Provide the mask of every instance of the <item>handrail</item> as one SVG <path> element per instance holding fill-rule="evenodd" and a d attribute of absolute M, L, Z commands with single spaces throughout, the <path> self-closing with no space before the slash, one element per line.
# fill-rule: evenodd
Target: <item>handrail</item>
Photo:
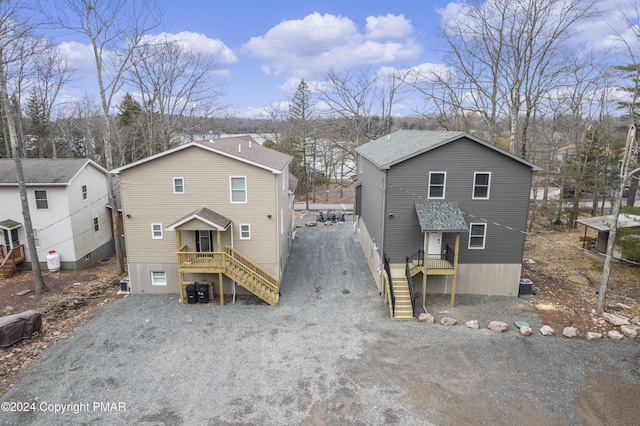
<path fill-rule="evenodd" d="M 384 263 L 383 261 L 385 272 L 387 273 L 389 286 L 389 292 L 391 300 L 392 306 L 392 315 L 396 316 L 395 315 L 395 296 L 393 286 L 391 273 L 390 268 L 390 261 L 385 252 L 384 257 Z"/>
<path fill-rule="evenodd" d="M 411 273 L 410 262 L 410 258 L 406 256 L 406 266 L 405 270 L 410 296 L 412 307 L 412 312 L 414 316 L 415 314 L 415 297 L 412 279 Z"/>
<path fill-rule="evenodd" d="M 226 252 L 191 252 L 181 251 L 177 252 L 179 269 L 185 271 L 202 269 L 213 270 L 224 273 L 233 279 L 238 279 L 243 274 L 247 274 L 248 277 L 246 282 L 238 280 L 241 285 L 246 284 L 252 287 L 256 284 L 261 286 L 261 288 L 272 293 L 276 304 L 279 292 L 279 280 L 274 276 L 244 255 L 231 247 L 226 247 Z M 261 296 L 248 287 L 247 288 L 259 296 Z"/>
<path fill-rule="evenodd" d="M 8 278 L 12 276 L 17 270 L 17 264 L 27 259 L 26 258 L 25 248 L 24 244 L 21 244 L 12 248 L 2 262 L 1 267 L 4 278 Z"/>
<path fill-rule="evenodd" d="M 411 262 L 416 261 L 416 265 L 414 266 L 424 266 L 424 250 L 420 249 L 418 251 L 410 256 L 407 257 L 407 262 Z"/>

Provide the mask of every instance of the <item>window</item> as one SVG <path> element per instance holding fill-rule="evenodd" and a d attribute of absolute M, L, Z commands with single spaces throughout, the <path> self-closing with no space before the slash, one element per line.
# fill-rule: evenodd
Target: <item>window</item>
<path fill-rule="evenodd" d="M 94 232 L 98 232 L 100 228 L 99 225 L 99 219 L 96 217 L 94 217 L 93 220 L 93 224 Z"/>
<path fill-rule="evenodd" d="M 247 203 L 246 185 L 246 177 L 230 177 L 231 197 L 231 203 Z"/>
<path fill-rule="evenodd" d="M 165 285 L 167 284 L 166 277 L 166 273 L 164 272 L 156 271 L 152 271 L 151 274 L 151 281 L 152 285 Z"/>
<path fill-rule="evenodd" d="M 428 199 L 445 199 L 446 172 L 429 172 L 429 178 Z"/>
<path fill-rule="evenodd" d="M 82 200 L 87 200 L 88 196 L 87 187 L 86 185 L 83 185 L 81 189 L 82 189 Z"/>
<path fill-rule="evenodd" d="M 240 239 L 249 239 L 251 238 L 250 229 L 250 225 L 248 224 L 240 224 Z"/>
<path fill-rule="evenodd" d="M 180 177 L 174 177 L 173 180 L 173 193 L 176 194 L 183 194 L 185 193 L 184 182 L 184 178 Z"/>
<path fill-rule="evenodd" d="M 473 193 L 472 196 L 473 199 L 489 199 L 490 187 L 491 173 L 487 172 L 475 172 L 474 175 Z"/>
<path fill-rule="evenodd" d="M 48 205 L 47 194 L 45 190 L 35 190 L 34 192 L 35 196 L 36 206 L 37 209 L 48 209 Z"/>
<path fill-rule="evenodd" d="M 469 241 L 468 248 L 471 249 L 485 249 L 486 232 L 487 223 L 470 223 Z"/>
<path fill-rule="evenodd" d="M 158 223 L 153 223 L 151 224 L 152 232 L 152 239 L 163 239 L 163 235 L 162 224 Z"/>

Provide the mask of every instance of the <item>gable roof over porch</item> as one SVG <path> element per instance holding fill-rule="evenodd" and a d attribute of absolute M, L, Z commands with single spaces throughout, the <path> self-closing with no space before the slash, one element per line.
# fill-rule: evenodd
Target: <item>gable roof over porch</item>
<path fill-rule="evenodd" d="M 165 228 L 169 231 L 173 231 L 177 229 L 181 226 L 192 220 L 198 220 L 214 228 L 219 231 L 224 231 L 229 227 L 232 221 L 224 216 L 213 211 L 205 207 L 199 209 L 184 216 Z"/>
<path fill-rule="evenodd" d="M 463 214 L 457 202 L 451 201 L 419 201 L 414 204 L 422 232 L 463 232 L 468 230 L 468 225 L 464 219 Z"/>

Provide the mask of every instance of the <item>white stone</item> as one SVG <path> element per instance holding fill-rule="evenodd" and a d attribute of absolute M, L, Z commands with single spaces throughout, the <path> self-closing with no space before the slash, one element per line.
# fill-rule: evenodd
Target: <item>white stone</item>
<path fill-rule="evenodd" d="M 586 335 L 587 340 L 593 340 L 602 338 L 602 334 L 601 333 L 593 332 L 589 331 L 591 332 L 587 332 Z"/>
<path fill-rule="evenodd" d="M 613 306 L 618 307 L 622 309 L 629 310 L 633 309 L 631 307 L 625 304 L 621 303 L 617 303 Z"/>
<path fill-rule="evenodd" d="M 433 324 L 435 321 L 434 316 L 428 313 L 421 313 L 419 316 L 418 321 L 421 322 Z"/>
<path fill-rule="evenodd" d="M 578 332 L 576 328 L 574 327 L 565 327 L 563 330 L 563 336 L 568 338 L 572 338 L 577 336 L 578 334 Z"/>
<path fill-rule="evenodd" d="M 466 321 L 465 324 L 468 328 L 474 329 L 478 329 L 479 327 L 478 321 L 476 320 L 468 320 L 470 321 Z"/>
<path fill-rule="evenodd" d="M 554 329 L 551 327 L 547 325 L 543 325 L 540 329 L 539 331 L 541 335 L 546 336 L 553 336 L 555 333 Z"/>
<path fill-rule="evenodd" d="M 634 327 L 624 325 L 620 327 L 621 332 L 626 336 L 630 338 L 634 338 L 638 336 L 638 332 L 637 331 Z"/>
<path fill-rule="evenodd" d="M 623 316 L 611 313 L 605 312 L 603 312 L 601 316 L 606 321 L 613 325 L 619 326 L 622 325 L 630 325 L 629 319 Z"/>
<path fill-rule="evenodd" d="M 504 332 L 508 330 L 508 325 L 506 322 L 500 321 L 491 321 L 488 326 L 488 328 L 494 331 Z"/>
<path fill-rule="evenodd" d="M 612 331 L 608 331 L 607 335 L 610 339 L 615 340 L 620 340 L 624 338 L 623 334 L 619 332 L 616 330 L 610 330 Z"/>
<path fill-rule="evenodd" d="M 521 326 L 519 330 L 521 335 L 525 336 L 529 336 L 532 335 L 532 331 L 531 327 L 527 326 Z"/>
<path fill-rule="evenodd" d="M 631 320 L 632 325 L 633 324 L 636 325 L 640 325 L 640 317 L 636 316 Z"/>
<path fill-rule="evenodd" d="M 455 326 L 459 323 L 458 322 L 456 319 L 449 317 L 442 317 L 440 321 L 440 322 L 442 325 Z"/>

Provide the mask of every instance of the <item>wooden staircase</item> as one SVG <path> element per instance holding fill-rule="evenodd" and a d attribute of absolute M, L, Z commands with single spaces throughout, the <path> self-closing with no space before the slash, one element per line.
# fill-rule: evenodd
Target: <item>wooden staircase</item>
<path fill-rule="evenodd" d="M 273 306 L 277 305 L 279 298 L 279 280 L 263 268 L 235 249 L 230 246 L 226 247 L 225 265 L 225 269 L 223 273 L 235 281 L 240 285 L 267 303 Z"/>
<path fill-rule="evenodd" d="M 17 270 L 17 265 L 25 261 L 26 257 L 25 249 L 24 245 L 18 245 L 9 251 L 5 258 L 4 256 L 4 252 L 1 246 L 0 249 L 0 258 L 2 261 L 1 265 L 2 275 L 5 278 L 9 278 L 15 274 Z"/>
<path fill-rule="evenodd" d="M 181 250 L 178 254 L 179 273 L 222 273 L 267 303 L 273 306 L 277 305 L 279 298 L 279 279 L 245 255 L 232 247 L 226 246 L 224 252 L 189 252 Z M 181 293 L 181 302 L 185 295 Z"/>
<path fill-rule="evenodd" d="M 395 309 L 392 310 L 392 320 L 411 320 L 415 319 L 409 286 L 405 273 L 405 269 L 401 267 L 397 268 L 391 267 L 391 277 L 395 299 Z"/>

